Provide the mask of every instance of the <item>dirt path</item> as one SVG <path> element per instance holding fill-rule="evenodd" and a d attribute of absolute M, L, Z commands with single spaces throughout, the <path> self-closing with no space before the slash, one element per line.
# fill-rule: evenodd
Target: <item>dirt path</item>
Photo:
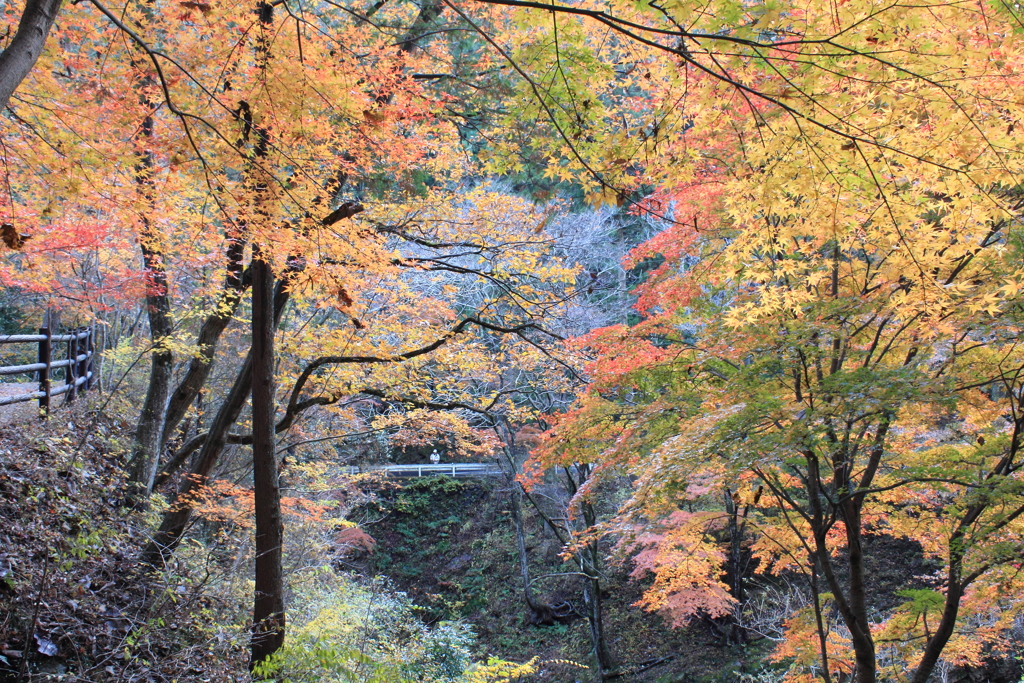
<path fill-rule="evenodd" d="M 30 420 L 38 418 L 38 402 L 34 400 L 15 404 L 0 406 L 0 426 L 23 423 Z M 0 383 L 0 398 L 20 395 L 38 390 L 38 382 L 25 382 L 23 383 Z"/>

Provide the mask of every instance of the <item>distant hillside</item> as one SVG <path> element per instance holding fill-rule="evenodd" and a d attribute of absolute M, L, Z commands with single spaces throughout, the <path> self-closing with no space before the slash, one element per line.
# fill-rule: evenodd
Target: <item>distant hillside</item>
<path fill-rule="evenodd" d="M 527 534 L 526 544 L 536 593 L 549 603 L 563 607 L 566 617 L 548 625 L 531 624 L 531 612 L 524 602 L 515 535 L 506 488 L 499 482 L 436 477 L 417 480 L 381 495 L 378 506 L 362 511 L 367 519 L 380 518 L 364 527 L 378 541 L 373 553 L 360 559 L 361 569 L 388 576 L 436 621 L 460 615 L 472 624 L 479 637 L 479 651 L 517 662 L 537 655 L 547 663 L 536 681 L 592 681 L 589 672 L 554 660 L 565 660 L 590 666 L 591 657 L 588 625 L 580 604 L 580 585 L 572 565 L 560 559 L 561 546 L 528 508 L 524 509 Z M 755 670 L 764 653 L 764 647 L 719 647 L 709 630 L 701 625 L 686 629 L 669 629 L 663 619 L 632 605 L 640 598 L 640 586 L 620 567 L 610 567 L 605 607 L 610 649 L 625 673 L 615 680 L 638 683 L 704 683 L 736 681 L 741 672 Z M 627 673 L 659 662 L 639 673 Z"/>

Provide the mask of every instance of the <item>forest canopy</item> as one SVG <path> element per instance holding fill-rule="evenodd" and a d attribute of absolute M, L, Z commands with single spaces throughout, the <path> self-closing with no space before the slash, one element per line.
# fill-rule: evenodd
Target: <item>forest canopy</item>
<path fill-rule="evenodd" d="M 445 497 L 470 495 L 456 483 L 389 485 L 386 464 L 448 461 L 488 466 L 507 508 L 521 618 L 540 629 L 585 623 L 586 662 L 563 663 L 599 680 L 641 675 L 669 660 L 622 661 L 607 635 L 606 594 L 630 580 L 646 628 L 707 629 L 722 647 L 759 647 L 760 681 L 931 681 L 986 674 L 1024 648 L 1024 541 L 1022 293 L 1021 13 L 1016 5 L 980 0 L 902 5 L 868 1 L 539 2 L 528 0 L 127 2 L 29 0 L 3 9 L 0 268 L 5 334 L 88 327 L 97 346 L 83 436 L 116 470 L 133 587 L 165 587 L 207 562 L 219 566 L 249 645 L 246 666 L 256 680 L 303 675 L 349 680 L 495 681 L 546 675 L 540 656 L 488 662 L 475 648 L 464 594 L 439 584 L 419 602 L 395 592 L 374 568 L 391 558 L 372 525 L 431 515 Z M 42 647 L 29 606 L 45 589 L 24 571 L 13 597 L 3 664 L 24 677 L 74 643 Z M 558 545 L 557 563 L 540 571 L 529 539 L 542 534 Z M 878 578 L 889 548 L 911 557 L 891 588 Z M 416 621 L 433 594 L 446 596 L 436 624 Z M 316 533 L 341 555 L 306 550 Z M 95 652 L 77 675 L 111 667 Z M 119 422 L 120 441 L 96 430 Z M 32 379 L 46 395 L 50 369 Z M 386 610 L 361 618 L 378 597 Z M 74 386 L 72 350 L 63 377 Z M 62 419 L 38 427 L 60 435 Z"/>

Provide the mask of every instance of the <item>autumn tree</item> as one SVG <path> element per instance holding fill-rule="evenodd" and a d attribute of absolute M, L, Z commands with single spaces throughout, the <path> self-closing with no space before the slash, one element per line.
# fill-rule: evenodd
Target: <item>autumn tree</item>
<path fill-rule="evenodd" d="M 1020 549 L 1015 340 L 1018 330 L 1019 106 L 1005 95 L 1019 56 L 1009 11 L 984 5 L 934 6 L 906 12 L 864 4 L 786 9 L 769 4 L 653 8 L 558 6 L 530 15 L 531 4 L 511 2 L 534 30 L 525 46 L 508 33 L 494 43 L 523 75 L 523 91 L 550 135 L 536 137 L 535 148 L 547 151 L 550 173 L 591 183 L 593 196 L 628 203 L 632 189 L 645 193 L 637 208 L 672 225 L 632 254 L 629 265 L 660 262 L 638 293 L 641 324 L 600 329 L 587 340 L 595 355 L 594 384 L 545 449 L 546 464 L 586 460 L 642 475 L 626 516 L 652 526 L 653 550 L 641 560 L 660 577 L 646 604 L 694 613 L 729 610 L 729 590 L 716 579 L 724 558 L 712 532 L 727 513 L 680 514 L 680 506 L 728 497 L 748 514 L 763 567 L 802 569 L 830 604 L 816 601 L 803 632 L 824 676 L 875 681 L 882 661 L 913 670 L 912 680 L 925 681 L 944 652 L 953 661 L 977 663 L 985 638 L 970 625 L 977 608 L 1004 625 L 1015 609 L 985 597 L 1010 588 L 1006 562 Z M 945 566 L 932 598 L 917 597 L 892 614 L 881 632 L 870 622 L 871 586 L 864 574 L 864 537 L 871 532 L 921 538 L 926 553 Z M 822 621 L 835 608 L 846 631 L 838 643 Z M 595 38 L 585 35 L 587 26 L 603 27 Z M 607 80 L 585 77 L 603 67 Z"/>
<path fill-rule="evenodd" d="M 315 20 L 248 4 L 179 6 L 132 5 L 112 9 L 96 2 L 70 8 L 58 30 L 58 45 L 29 79 L 5 133 L 10 219 L 32 242 L 10 269 L 11 278 L 32 268 L 40 290 L 57 284 L 38 277 L 39 270 L 60 273 L 59 245 L 76 221 L 102 245 L 100 226 L 138 240 L 144 256 L 142 270 L 132 265 L 131 250 L 117 255 L 135 286 L 124 298 L 144 292 L 154 362 L 131 468 L 144 495 L 192 450 L 183 449 L 171 463 L 162 462 L 165 447 L 207 380 L 220 338 L 252 285 L 253 346 L 202 439 L 189 442 L 202 448 L 143 560 L 159 568 L 187 529 L 191 502 L 201 493 L 227 441 L 252 443 L 255 468 L 258 561 L 253 664 L 277 648 L 283 635 L 279 505 L 275 499 L 276 439 L 305 409 L 361 394 L 435 410 L 506 402 L 514 388 L 480 382 L 482 368 L 517 355 L 533 365 L 548 358 L 541 318 L 565 299 L 557 290 L 571 284 L 575 276 L 547 252 L 542 217 L 521 201 L 482 191 L 468 197 L 439 187 L 457 188 L 467 165 L 456 157 L 458 129 L 442 116 L 447 94 L 428 91 L 417 74 L 448 58 L 444 44 L 431 55 L 416 49 L 419 35 L 437 14 L 432 6 L 389 7 L 370 21 L 334 6 L 318 7 Z M 309 309 L 337 310 L 341 326 L 326 333 L 321 327 L 281 371 L 299 374 L 282 416 L 275 415 L 273 335 L 290 299 Z M 252 391 L 252 435 L 229 433 Z M 190 359 L 177 389 L 170 393 L 169 372 L 173 357 Z M 474 288 L 445 282 L 445 277 L 477 282 Z M 44 168 L 42 182 L 19 171 Z M 517 341 L 487 343 L 492 332 Z M 71 151 L 84 144 L 92 150 L 84 158 Z M 479 385 L 470 397 L 459 382 Z M 96 311 L 95 297 L 79 303 Z"/>

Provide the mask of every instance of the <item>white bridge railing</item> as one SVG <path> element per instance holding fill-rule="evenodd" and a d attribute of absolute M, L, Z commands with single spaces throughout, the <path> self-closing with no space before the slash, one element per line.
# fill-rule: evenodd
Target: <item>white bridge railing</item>
<path fill-rule="evenodd" d="M 503 474 L 501 467 L 496 464 L 480 463 L 452 463 L 450 464 L 431 464 L 351 466 L 346 468 L 348 474 L 353 475 L 362 473 L 383 472 L 388 476 L 395 477 L 420 477 L 446 475 L 455 478 L 490 477 L 497 477 Z"/>

